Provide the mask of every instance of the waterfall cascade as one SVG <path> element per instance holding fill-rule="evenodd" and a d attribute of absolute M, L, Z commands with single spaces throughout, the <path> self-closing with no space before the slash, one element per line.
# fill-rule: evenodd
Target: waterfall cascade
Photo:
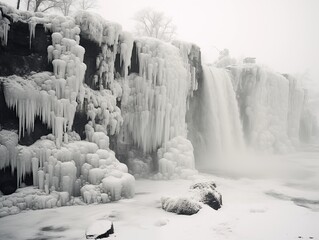
<path fill-rule="evenodd" d="M 205 115 L 205 119 L 207 126 L 207 131 L 205 134 L 206 143 L 209 154 L 213 153 L 212 158 L 228 155 L 229 156 L 242 151 L 245 147 L 245 144 L 243 136 L 242 125 L 240 121 L 240 117 L 235 92 L 232 83 L 230 74 L 228 70 L 211 66 L 204 66 L 204 96 L 207 106 L 204 107 L 207 111 Z"/>

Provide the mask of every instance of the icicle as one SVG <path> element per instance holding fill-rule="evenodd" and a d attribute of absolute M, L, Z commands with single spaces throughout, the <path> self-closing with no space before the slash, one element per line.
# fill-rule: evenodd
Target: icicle
<path fill-rule="evenodd" d="M 8 33 L 10 29 L 10 25 L 9 27 L 10 22 L 7 18 L 3 17 L 2 19 L 0 15 L 0 37 L 1 43 L 4 47 L 5 46 L 7 45 L 8 37 Z"/>
<path fill-rule="evenodd" d="M 32 37 L 33 39 L 35 36 L 35 30 L 37 23 L 37 22 L 36 18 L 31 18 L 30 22 L 29 23 L 29 33 L 30 31 L 29 40 L 29 46 L 31 50 Z"/>

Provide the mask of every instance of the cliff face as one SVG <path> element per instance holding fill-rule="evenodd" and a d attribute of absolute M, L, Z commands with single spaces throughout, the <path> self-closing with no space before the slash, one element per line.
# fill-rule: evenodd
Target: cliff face
<path fill-rule="evenodd" d="M 8 33 L 8 40 L 6 46 L 0 45 L 0 75 L 2 76 L 17 75 L 21 76 L 29 74 L 33 71 L 37 72 L 44 71 L 52 71 L 52 65 L 48 63 L 47 52 L 47 48 L 51 42 L 51 33 L 45 31 L 43 25 L 37 25 L 35 29 L 35 38 L 32 38 L 31 45 L 30 44 L 30 36 L 29 25 L 25 23 L 19 21 L 17 22 L 11 22 L 10 29 Z"/>
<path fill-rule="evenodd" d="M 14 23 L 11 19 L 10 25 L 10 29 L 8 32 L 8 40 L 6 45 L 0 43 L 0 77 L 14 75 L 23 76 L 28 75 L 32 72 L 52 71 L 52 64 L 48 64 L 47 52 L 47 48 L 51 42 L 51 33 L 45 31 L 43 25 L 37 25 L 35 29 L 35 36 L 32 40 L 30 46 L 30 33 L 28 24 L 20 21 Z M 17 130 L 19 127 L 19 120 L 14 110 L 8 108 L 5 101 L 2 81 L 0 84 L 0 122 L 1 128 L 8 129 L 13 129 Z M 38 138 L 51 132 L 38 118 L 35 121 L 35 130 L 29 134 L 25 134 L 20 140 L 20 144 L 27 145 L 33 144 Z"/>
<path fill-rule="evenodd" d="M 48 46 L 52 44 L 51 32 L 45 29 L 44 24 L 37 24 L 35 28 L 35 33 L 30 42 L 30 31 L 28 23 L 20 21 L 15 22 L 11 21 L 8 33 L 8 40 L 6 46 L 0 45 L 0 77 L 14 75 L 23 76 L 28 75 L 33 72 L 53 71 L 52 64 L 48 60 Z M 195 73 L 198 84 L 198 90 L 194 92 L 193 97 L 189 98 L 189 108 L 186 118 L 189 130 L 189 136 L 195 146 L 198 139 L 198 132 L 203 131 L 200 122 L 202 112 L 200 99 L 202 88 L 202 74 L 200 50 L 197 46 L 193 45 L 188 55 L 188 61 L 191 67 L 195 67 Z M 80 34 L 80 45 L 85 48 L 85 53 L 83 62 L 87 65 L 84 81 L 91 89 L 95 90 L 99 89 L 99 82 L 95 79 L 99 72 L 97 64 L 97 59 L 103 51 L 103 44 L 101 45 L 92 39 L 88 33 L 84 32 Z M 7 107 L 3 93 L 3 88 L 0 88 L 0 104 L 1 112 L 0 123 L 3 128 L 18 129 L 19 120 L 15 113 L 15 111 Z M 35 124 L 35 130 L 29 134 L 25 131 L 25 136 L 20 139 L 20 144 L 28 145 L 32 144 L 43 135 L 46 135 L 52 131 L 36 117 Z M 83 140 L 86 138 L 85 131 L 85 126 L 88 122 L 87 111 L 87 102 L 82 107 L 78 107 L 74 119 L 73 130 L 77 132 Z M 125 162 L 128 157 L 128 151 L 134 147 L 132 142 L 118 145 L 120 142 L 116 133 L 110 137 L 110 146 L 117 154 L 121 160 Z M 139 74 L 140 68 L 139 52 L 136 41 L 134 41 L 130 58 L 131 64 L 126 74 Z M 115 54 L 114 65 L 114 78 L 126 76 L 123 70 L 123 57 L 118 49 L 119 53 Z M 116 105 L 121 109 L 121 99 L 118 97 Z M 156 158 L 156 151 L 150 154 L 152 158 Z M 113 50 L 114 45 L 108 45 L 108 49 Z"/>

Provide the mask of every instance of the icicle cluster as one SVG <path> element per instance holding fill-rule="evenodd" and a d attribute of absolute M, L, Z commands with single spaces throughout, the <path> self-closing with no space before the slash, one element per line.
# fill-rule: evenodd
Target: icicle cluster
<path fill-rule="evenodd" d="M 12 172 L 17 166 L 16 151 L 16 147 L 18 143 L 18 135 L 14 132 L 5 130 L 1 130 L 0 133 L 0 169 L 2 169 L 6 167 L 11 166 Z"/>
<path fill-rule="evenodd" d="M 101 89 L 113 89 L 114 71 L 114 63 L 118 52 L 120 56 L 120 65 L 123 71 L 122 76 L 127 76 L 128 72 L 128 68 L 130 65 L 131 56 L 133 45 L 133 39 L 130 33 L 126 32 L 122 32 L 121 26 L 118 24 L 106 21 L 100 17 L 91 13 L 81 11 L 76 14 L 75 18 L 76 22 L 81 28 L 82 33 L 88 38 L 98 43 L 101 48 L 101 52 L 96 59 L 96 64 L 97 72 L 94 78 L 95 84 Z"/>
<path fill-rule="evenodd" d="M 187 105 L 187 97 L 191 88 L 191 79 L 190 75 L 185 67 L 184 60 L 181 55 L 179 49 L 167 43 L 164 43 L 158 40 L 149 38 L 143 38 L 136 41 L 139 63 L 139 75 L 135 74 L 131 74 L 121 82 L 123 91 L 121 106 L 124 123 L 122 134 L 122 140 L 126 142 L 132 139 L 135 144 L 147 153 L 154 151 L 170 139 L 176 136 L 186 136 L 186 128 L 185 117 Z"/>
<path fill-rule="evenodd" d="M 121 96 L 121 89 L 119 85 L 120 92 L 114 92 L 114 93 L 110 90 L 106 90 L 104 89 L 99 91 L 95 91 L 86 86 L 85 87 L 85 98 L 88 104 L 87 107 L 87 115 L 91 122 L 90 126 L 91 126 L 92 130 L 102 131 L 106 133 L 107 135 L 111 135 L 118 134 L 123 123 L 123 119 L 121 114 L 121 110 L 116 105 L 116 98 Z M 87 130 L 86 134 L 87 138 L 91 141 L 91 131 Z"/>
<path fill-rule="evenodd" d="M 93 131 L 88 142 L 84 141 L 77 141 L 69 135 L 69 143 L 65 143 L 58 149 L 55 144 L 53 135 L 46 136 L 29 147 L 17 145 L 18 139 L 17 135 L 13 132 L 2 130 L 0 133 L 0 150 L 1 158 L 5 157 L 4 161 L 0 161 L 1 166 L 6 165 L 10 162 L 11 166 L 15 166 L 17 170 L 18 184 L 21 184 L 27 173 L 32 173 L 33 177 L 33 185 L 44 191 L 48 196 L 42 199 L 44 202 L 42 207 L 27 203 L 28 208 L 47 208 L 64 205 L 69 202 L 72 196 L 76 197 L 81 196 L 81 200 L 86 203 L 102 203 L 118 200 L 122 197 L 130 198 L 134 196 L 134 188 L 135 180 L 133 176 L 129 174 L 127 166 L 116 159 L 114 152 L 109 149 L 109 141 L 108 137 L 105 133 Z M 52 199 L 52 194 L 57 197 Z M 0 204 L 0 212 L 3 210 Z M 22 210 L 27 206 L 21 206 Z"/>
<path fill-rule="evenodd" d="M 19 137 L 24 134 L 25 129 L 29 134 L 34 128 L 34 121 L 36 116 L 40 117 L 43 123 L 46 123 L 56 137 L 57 145 L 59 148 L 64 138 L 67 142 L 67 138 L 63 136 L 67 131 L 71 131 L 78 100 L 84 100 L 79 98 L 84 90 L 83 83 L 86 66 L 83 61 L 85 50 L 79 43 L 79 38 L 80 30 L 72 18 L 68 18 L 60 16 L 51 16 L 51 15 L 44 17 L 40 15 L 29 18 L 28 22 L 30 31 L 30 47 L 31 45 L 31 40 L 35 33 L 35 28 L 38 23 L 45 24 L 46 22 L 46 27 L 52 31 L 52 44 L 48 48 L 48 60 L 52 61 L 54 76 L 49 73 L 39 73 L 32 76 L 27 80 L 17 77 L 9 77 L 9 79 L 4 81 L 4 89 L 5 99 L 8 107 L 16 109 L 17 116 L 19 117 Z"/>
<path fill-rule="evenodd" d="M 193 44 L 191 43 L 180 41 L 175 40 L 175 41 L 172 42 L 173 45 L 179 48 L 184 62 L 185 67 L 187 70 L 187 74 L 188 74 L 187 78 L 190 79 L 191 83 L 191 85 L 189 95 L 192 96 L 193 96 L 193 91 L 196 91 L 198 88 L 198 83 L 196 77 L 196 68 L 189 63 L 191 55 L 191 51 L 193 47 Z"/>
<path fill-rule="evenodd" d="M 195 169 L 195 162 L 193 152 L 193 147 L 190 141 L 183 137 L 178 136 L 172 139 L 165 144 L 165 147 L 158 149 L 159 169 L 159 173 L 154 177 L 160 179 L 164 178 L 165 179 L 172 179 L 181 177 L 186 179 L 191 177 L 199 173 Z"/>
<path fill-rule="evenodd" d="M 2 45 L 5 46 L 7 45 L 8 37 L 8 33 L 10 29 L 10 22 L 7 18 L 2 15 L 2 12 L 7 13 L 7 7 L 3 5 L 0 2 L 0 6 L 2 11 L 0 11 L 0 40 Z"/>
<path fill-rule="evenodd" d="M 119 24 L 107 21 L 100 16 L 99 15 L 84 11 L 78 11 L 75 17 L 75 20 L 76 24 L 80 26 L 83 35 L 84 34 L 85 34 L 87 38 L 94 41 L 100 45 L 100 47 L 102 43 L 105 43 L 109 45 L 109 46 L 114 45 L 118 42 L 119 33 L 121 32 L 122 28 Z"/>
<path fill-rule="evenodd" d="M 83 84 L 86 66 L 83 62 L 85 49 L 79 45 L 81 28 L 75 23 L 79 18 L 74 19 L 69 17 L 37 14 L 26 14 L 25 18 L 29 25 L 30 33 L 30 44 L 35 35 L 36 24 L 43 24 L 46 29 L 52 31 L 52 44 L 48 48 L 48 60 L 53 64 L 53 73 L 46 72 L 36 73 L 26 78 L 22 78 L 15 76 L 0 79 L 4 86 L 5 101 L 9 108 L 15 108 L 19 121 L 19 135 L 5 131 L 0 132 L 0 168 L 11 165 L 12 169 L 17 169 L 18 184 L 21 185 L 27 173 L 32 173 L 34 185 L 42 191 L 36 193 L 39 197 L 32 195 L 25 196 L 24 204 L 16 205 L 13 199 L 6 199 L 8 205 L 0 205 L 0 215 L 15 213 L 17 209 L 34 208 L 34 209 L 68 205 L 73 197 L 80 196 L 85 203 L 97 203 L 118 200 L 122 197 L 133 197 L 135 178 L 128 173 L 127 166 L 116 159 L 114 152 L 109 149 L 109 138 L 107 134 L 112 135 L 119 132 L 123 122 L 120 109 L 116 105 L 116 99 L 122 97 L 122 89 L 118 82 L 114 81 L 108 82 L 110 90 L 104 89 L 94 91 Z M 117 45 L 119 41 L 122 66 L 126 68 L 130 65 L 130 54 L 133 43 L 130 35 L 123 33 L 119 40 L 120 27 L 114 24 L 106 25 L 105 21 L 94 21 L 94 19 L 88 19 L 79 22 L 85 33 L 89 32 L 91 37 L 96 39 L 99 37 L 101 45 L 105 44 L 106 48 L 102 48 L 102 52 L 107 55 L 107 49 L 113 48 L 110 66 L 114 66 Z M 30 132 L 34 130 L 34 121 L 37 116 L 52 130 L 52 134 L 42 138 L 30 147 L 18 146 L 18 138 L 22 136 L 25 131 Z M 71 132 L 75 113 L 78 103 L 82 106 L 84 102 L 87 109 L 87 114 L 90 121 L 85 127 L 87 141 L 81 141 L 77 133 Z M 95 32 L 100 28 L 93 27 L 100 23 L 102 27 L 100 33 Z M 23 13 L 19 12 L 21 18 Z M 109 74 L 114 74 L 112 70 Z"/>

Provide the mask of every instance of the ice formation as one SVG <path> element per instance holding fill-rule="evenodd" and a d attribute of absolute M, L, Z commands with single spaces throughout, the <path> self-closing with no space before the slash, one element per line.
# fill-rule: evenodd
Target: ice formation
<path fill-rule="evenodd" d="M 0 40 L 2 45 L 5 46 L 7 45 L 8 37 L 8 32 L 10 28 L 9 23 L 10 25 L 10 22 L 6 17 L 2 16 L 2 12 L 0 10 Z"/>
<path fill-rule="evenodd" d="M 204 96 L 207 105 L 205 107 L 207 111 L 206 116 L 207 127 L 206 138 L 208 139 L 207 144 L 207 148 L 211 151 L 210 153 L 216 156 L 238 153 L 244 150 L 245 145 L 244 141 L 242 128 L 236 96 L 232 83 L 230 74 L 226 69 L 218 68 L 211 66 L 203 66 L 204 76 Z"/>
<path fill-rule="evenodd" d="M 234 88 L 236 89 L 243 126 L 245 136 L 248 143 L 256 149 L 269 152 L 286 152 L 292 150 L 294 145 L 298 146 L 300 138 L 300 126 L 303 110 L 306 106 L 304 89 L 301 86 L 298 80 L 288 75 L 283 75 L 275 72 L 265 67 L 254 64 L 244 64 L 242 65 L 229 67 L 232 68 Z"/>
<path fill-rule="evenodd" d="M 32 210 L 40 209 L 51 208 L 59 206 L 64 206 L 76 204 L 84 204 L 78 199 L 71 198 L 67 192 L 59 192 L 53 191 L 49 194 L 42 190 L 31 187 L 22 188 L 17 190 L 16 193 L 6 196 L 0 197 L 0 217 L 2 217 L 19 213 L 21 211 L 28 209 L 34 209 Z"/>
<path fill-rule="evenodd" d="M 195 68 L 190 65 L 189 60 L 192 44 L 175 41 L 173 45 L 154 39 L 144 38 L 135 41 L 137 49 L 139 68 L 139 74 L 128 74 L 131 63 L 131 57 L 133 46 L 133 39 L 130 33 L 123 32 L 120 25 L 106 21 L 100 17 L 87 12 L 78 12 L 74 18 L 51 15 L 37 14 L 16 12 L 22 20 L 29 24 L 30 36 L 30 48 L 35 37 L 37 24 L 42 24 L 46 30 L 52 32 L 52 44 L 47 48 L 48 60 L 53 66 L 53 73 L 38 73 L 26 78 L 12 77 L 2 79 L 6 103 L 11 108 L 15 109 L 19 118 L 19 137 L 23 136 L 25 131 L 29 133 L 33 131 L 35 118 L 39 117 L 52 131 L 57 149 L 63 149 L 69 142 L 76 110 L 84 107 L 87 112 L 89 123 L 85 126 L 86 140 L 94 143 L 101 149 L 108 148 L 109 142 L 108 136 L 116 134 L 120 136 L 118 140 L 127 143 L 132 142 L 145 153 L 156 152 L 159 147 L 166 147 L 166 143 L 171 139 L 178 136 L 186 137 L 187 129 L 185 118 L 189 98 L 197 87 Z M 86 67 L 83 62 L 85 49 L 79 45 L 80 41 L 80 34 L 85 37 L 97 43 L 100 47 L 100 52 L 96 60 L 96 74 L 93 79 L 98 92 L 83 84 Z M 99 162 L 105 162 L 105 159 L 99 159 L 94 155 L 89 155 L 87 163 L 83 165 L 86 178 L 95 186 L 101 179 L 105 170 L 91 170 L 87 164 L 97 168 Z M 71 196 L 74 191 L 73 186 L 75 178 L 73 174 L 61 177 L 61 190 L 69 192 Z M 43 188 L 48 185 L 45 179 L 47 172 L 42 169 L 38 178 L 34 177 L 34 181 Z M 142 169 L 151 169 L 150 161 L 145 162 L 134 159 L 129 161 L 131 166 L 136 166 L 143 162 Z M 21 166 L 21 172 L 36 169 L 38 159 L 33 156 L 32 165 L 26 165 L 26 170 Z M 188 155 L 187 160 L 193 162 L 184 167 L 192 166 L 190 171 L 194 170 L 194 155 Z M 116 194 L 118 200 L 118 189 L 113 191 L 105 183 L 103 188 Z M 115 68 L 115 60 L 119 59 L 120 72 L 116 73 Z M 117 105 L 117 101 L 121 101 L 121 110 Z M 108 181 L 116 183 L 116 181 L 110 177 Z M 72 168 L 69 164 L 62 168 Z"/>
<path fill-rule="evenodd" d="M 193 147 L 190 141 L 183 137 L 179 136 L 172 139 L 166 143 L 164 147 L 158 150 L 159 168 L 159 173 L 154 177 L 157 178 L 171 179 L 180 177 L 186 179 L 191 177 L 197 174 L 197 170 L 195 170 L 195 162 L 193 152 Z"/>
<path fill-rule="evenodd" d="M 114 63 L 116 58 L 116 54 L 120 51 L 121 58 L 124 62 L 126 67 L 126 71 L 127 73 L 127 68 L 130 64 L 130 58 L 132 50 L 133 44 L 133 40 L 129 33 L 122 32 L 121 26 L 118 24 L 106 21 L 100 17 L 87 12 L 80 11 L 76 14 L 75 19 L 76 23 L 80 26 L 82 34 L 83 34 L 88 38 L 100 45 L 101 51 L 96 60 L 96 65 L 97 71 L 95 77 L 96 85 L 101 89 L 113 89 L 114 71 Z"/>
<path fill-rule="evenodd" d="M 135 176 L 136 177 L 141 177 L 145 178 L 149 177 L 153 169 L 154 169 L 153 164 L 153 160 L 151 156 L 150 155 L 141 153 L 137 150 L 130 150 L 128 154 L 128 157 L 127 164 L 129 168 L 129 172 Z"/>
<path fill-rule="evenodd" d="M 1 130 L 0 133 L 0 155 L 1 159 L 0 164 L 0 169 L 2 169 L 6 167 L 11 166 L 12 172 L 17 167 L 16 148 L 16 147 L 18 143 L 18 137 L 16 133 L 11 131 L 5 130 Z"/>
<path fill-rule="evenodd" d="M 0 79 L 4 87 L 4 95 L 7 106 L 15 110 L 19 120 L 19 135 L 5 130 L 0 131 L 0 152 L 1 158 L 0 165 L 1 169 L 10 165 L 13 170 L 17 169 L 18 184 L 21 185 L 27 173 L 32 173 L 34 185 L 48 195 L 41 206 L 52 207 L 61 205 L 58 200 L 63 197 L 63 203 L 69 203 L 71 198 L 80 196 L 85 203 L 104 203 L 125 197 L 129 198 L 134 196 L 134 177 L 128 173 L 128 167 L 117 160 L 114 152 L 109 149 L 109 135 L 118 134 L 123 122 L 121 111 L 117 106 L 116 99 L 122 97 L 122 89 L 118 82 L 113 81 L 115 57 L 118 51 L 121 55 L 123 76 L 128 73 L 123 69 L 129 67 L 133 41 L 129 33 L 122 33 L 119 25 L 109 23 L 104 20 L 94 18 L 92 14 L 80 13 L 74 18 L 51 15 L 31 14 L 23 19 L 22 12 L 18 12 L 21 20 L 25 21 L 29 24 L 30 36 L 30 44 L 35 35 L 36 24 L 43 24 L 46 29 L 52 33 L 52 45 L 48 46 L 48 60 L 53 66 L 53 73 L 47 72 L 35 73 L 25 78 L 12 76 Z M 83 62 L 85 49 L 79 45 L 81 31 L 91 39 L 101 44 L 104 64 L 108 63 L 107 70 L 102 72 L 103 76 L 107 73 L 110 78 L 98 92 L 83 84 L 86 66 Z M 34 129 L 34 123 L 36 116 L 51 129 L 52 133 L 28 147 L 18 145 L 18 140 L 26 131 L 30 134 Z M 76 110 L 86 107 L 89 122 L 85 127 L 86 141 L 80 141 L 79 136 L 72 131 L 73 122 Z M 31 204 L 31 208 L 39 208 L 34 206 L 38 202 Z M 119 51 L 115 50 L 119 41 Z M 50 200 L 52 193 L 55 200 Z"/>
<path fill-rule="evenodd" d="M 17 171 L 18 183 L 21 184 L 27 173 L 32 173 L 33 177 L 33 184 L 49 196 L 43 197 L 44 205 L 50 204 L 50 207 L 60 206 L 70 201 L 72 197 L 77 197 L 82 196 L 81 201 L 88 203 L 102 203 L 118 200 L 122 197 L 130 198 L 134 196 L 134 188 L 135 180 L 133 176 L 128 173 L 128 169 L 125 164 L 119 162 L 116 158 L 114 152 L 110 150 L 108 144 L 103 145 L 104 149 L 98 146 L 99 141 L 93 142 L 79 141 L 69 136 L 69 143 L 65 143 L 58 149 L 54 141 L 54 136 L 50 135 L 43 137 L 35 143 L 29 147 L 17 145 L 18 135 L 12 131 L 0 130 L 1 156 L 16 155 L 8 160 L 7 158 L 0 164 L 16 166 Z M 94 132 L 99 134 L 99 139 L 108 139 L 104 132 Z M 37 202 L 34 202 L 27 208 L 46 208 L 44 207 L 39 207 Z M 58 200 L 63 197 L 65 198 L 60 205 Z M 53 196 L 56 200 L 51 200 Z M 5 210 L 0 208 L 0 212 Z"/>
<path fill-rule="evenodd" d="M 186 136 L 186 129 L 185 116 L 187 108 L 188 97 L 195 87 L 193 75 L 189 72 L 190 68 L 185 67 L 188 58 L 187 54 L 182 54 L 179 49 L 170 44 L 162 42 L 156 39 L 146 38 L 136 39 L 139 63 L 139 74 L 132 73 L 121 81 L 123 91 L 122 100 L 122 113 L 124 121 L 124 125 L 121 134 L 121 140 L 125 142 L 130 142 L 130 139 L 140 148 L 146 153 L 155 152 L 157 148 L 162 146 L 171 139 L 177 136 Z"/>
<path fill-rule="evenodd" d="M 19 118 L 19 137 L 24 135 L 25 130 L 29 133 L 33 130 L 35 117 L 39 116 L 43 123 L 47 124 L 55 136 L 59 147 L 63 140 L 68 140 L 63 136 L 72 129 L 75 112 L 79 102 L 82 106 L 85 98 L 88 103 L 88 117 L 93 121 L 93 127 L 96 127 L 95 120 L 100 119 L 101 124 L 106 130 L 109 125 L 109 133 L 112 135 L 118 132 L 123 120 L 122 119 L 120 110 L 116 105 L 116 98 L 120 98 L 122 94 L 122 90 L 120 86 L 117 82 L 113 82 L 114 76 L 114 65 L 115 57 L 117 52 L 116 48 L 118 40 L 123 51 L 120 51 L 122 57 L 123 67 L 123 71 L 129 67 L 133 41 L 129 33 L 121 33 L 121 26 L 97 19 L 92 14 L 81 12 L 74 18 L 67 18 L 60 16 L 31 17 L 28 21 L 30 29 L 30 42 L 35 33 L 35 28 L 36 24 L 44 24 L 46 28 L 52 32 L 52 45 L 48 46 L 48 60 L 52 61 L 54 77 L 51 73 L 39 73 L 29 77 L 28 81 L 22 78 L 12 76 L 7 79 L 3 79 L 5 99 L 8 106 L 15 109 Z M 97 72 L 100 72 L 101 91 L 93 91 L 83 84 L 84 77 L 86 66 L 83 62 L 85 50 L 79 43 L 79 36 L 81 30 L 90 37 L 89 38 L 99 42 L 102 50 L 100 62 Z"/>
<path fill-rule="evenodd" d="M 59 148 L 63 140 L 63 135 L 72 129 L 74 116 L 78 103 L 80 92 L 83 91 L 83 83 L 86 66 L 83 62 L 83 58 L 85 50 L 75 41 L 79 36 L 80 32 L 73 19 L 60 16 L 55 16 L 49 15 L 45 17 L 32 17 L 28 20 L 30 32 L 30 47 L 32 38 L 35 33 L 35 28 L 38 23 L 46 24 L 46 28 L 52 31 L 52 44 L 48 48 L 48 58 L 52 63 L 54 76 L 50 73 L 40 73 L 32 75 L 28 80 L 13 76 L 3 80 L 5 98 L 7 105 L 11 108 L 15 108 L 19 121 L 19 136 L 24 135 L 25 129 L 29 134 L 34 128 L 34 121 L 37 116 L 51 129 L 56 138 L 57 145 Z"/>
<path fill-rule="evenodd" d="M 291 140 L 294 144 L 294 145 L 298 145 L 300 140 L 300 122 L 302 115 L 304 107 L 306 107 L 307 102 L 305 100 L 305 91 L 301 85 L 301 81 L 300 80 L 289 75 L 286 75 L 286 77 L 289 81 L 289 87 L 288 118 L 287 116 L 288 122 L 288 135 Z"/>

